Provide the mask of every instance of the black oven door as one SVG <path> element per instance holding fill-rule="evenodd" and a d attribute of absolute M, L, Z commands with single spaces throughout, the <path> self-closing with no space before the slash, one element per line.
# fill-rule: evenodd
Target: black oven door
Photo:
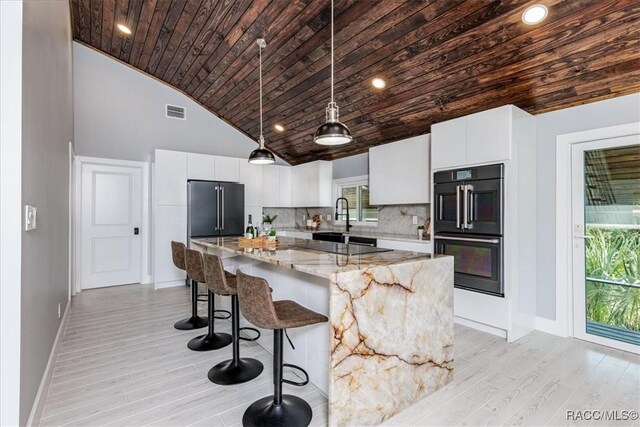
<path fill-rule="evenodd" d="M 440 183 L 435 185 L 435 199 L 434 214 L 435 218 L 434 225 L 434 233 L 458 232 L 462 232 L 462 214 L 461 210 L 462 204 L 462 192 L 463 184 L 454 182 L 449 182 L 445 183 Z"/>
<path fill-rule="evenodd" d="M 460 236 L 451 236 L 435 235 L 435 253 L 454 256 L 454 287 L 504 297 L 503 278 L 503 242 L 501 237 L 472 236 L 468 235 Z"/>
<path fill-rule="evenodd" d="M 502 216 L 503 208 L 503 179 L 489 179 L 487 180 L 471 181 L 466 183 L 463 187 L 463 220 L 465 232 L 470 234 L 499 235 L 503 235 L 503 220 Z"/>

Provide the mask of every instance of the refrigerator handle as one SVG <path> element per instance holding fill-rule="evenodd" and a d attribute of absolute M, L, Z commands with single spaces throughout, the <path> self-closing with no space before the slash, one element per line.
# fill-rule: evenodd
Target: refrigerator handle
<path fill-rule="evenodd" d="M 225 224 L 224 216 L 225 208 L 225 202 L 224 187 L 221 187 L 221 201 L 222 205 L 221 209 L 222 213 L 222 224 L 221 229 L 224 230 Z"/>
<path fill-rule="evenodd" d="M 461 185 L 457 185 L 456 188 L 456 227 L 457 229 L 461 228 L 460 213 L 460 195 Z"/>
<path fill-rule="evenodd" d="M 219 187 L 217 186 L 215 187 L 216 195 L 216 201 L 218 201 L 218 203 L 216 203 L 216 210 L 217 208 L 216 217 L 216 225 L 215 230 L 218 231 L 219 229 L 220 216 L 219 201 Z"/>

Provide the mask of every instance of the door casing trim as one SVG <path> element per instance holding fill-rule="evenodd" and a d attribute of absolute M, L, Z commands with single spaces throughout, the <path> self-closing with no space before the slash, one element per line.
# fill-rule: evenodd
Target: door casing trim
<path fill-rule="evenodd" d="M 142 177 L 142 213 L 141 244 L 140 283 L 151 283 L 151 277 L 149 270 L 149 257 L 150 243 L 149 238 L 150 234 L 149 201 L 149 162 L 112 159 L 82 156 L 74 156 L 74 187 L 75 191 L 74 204 L 74 241 L 74 264 L 73 271 L 74 295 L 82 290 L 81 276 L 82 254 L 80 250 L 82 238 L 82 219 L 81 215 L 82 197 L 81 185 L 82 185 L 82 166 L 89 164 L 128 167 L 141 169 Z"/>

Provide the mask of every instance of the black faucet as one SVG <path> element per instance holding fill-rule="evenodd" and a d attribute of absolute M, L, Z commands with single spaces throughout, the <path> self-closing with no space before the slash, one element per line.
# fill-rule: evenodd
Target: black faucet
<path fill-rule="evenodd" d="M 336 199 L 335 212 L 335 220 L 339 220 L 339 216 L 346 216 L 346 232 L 349 233 L 349 231 L 352 226 L 349 222 L 349 203 L 347 199 L 343 197 L 340 197 Z M 343 199 L 346 204 L 346 214 L 340 214 L 339 215 L 338 210 L 339 201 Z"/>

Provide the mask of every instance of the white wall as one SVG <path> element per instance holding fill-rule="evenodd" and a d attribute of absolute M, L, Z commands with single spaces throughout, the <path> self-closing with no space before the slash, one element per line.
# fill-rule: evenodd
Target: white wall
<path fill-rule="evenodd" d="M 21 157 L 22 139 L 21 134 L 22 86 L 22 1 L 0 2 L 0 205 L 0 426 L 19 425 L 20 410 L 20 343 L 21 289 L 20 285 L 21 233 Z"/>
<path fill-rule="evenodd" d="M 153 148 L 245 158 L 257 147 L 257 143 L 205 109 L 180 92 L 153 78 L 83 45 L 73 42 L 74 65 L 75 146 L 77 155 L 129 160 L 148 161 Z M 165 118 L 165 104 L 171 104 L 186 107 L 186 121 Z M 278 159 L 278 163 L 285 164 L 282 160 Z"/>
<path fill-rule="evenodd" d="M 555 239 L 555 208 L 555 174 L 550 171 L 555 170 L 556 136 L 564 134 L 640 121 L 640 93 L 625 96 L 547 113 L 536 116 L 537 130 L 537 163 L 536 167 L 537 201 L 536 223 L 537 229 L 537 312 L 538 316 L 550 319 L 555 319 L 556 302 L 555 297 L 556 288 L 555 283 L 556 266 Z"/>

